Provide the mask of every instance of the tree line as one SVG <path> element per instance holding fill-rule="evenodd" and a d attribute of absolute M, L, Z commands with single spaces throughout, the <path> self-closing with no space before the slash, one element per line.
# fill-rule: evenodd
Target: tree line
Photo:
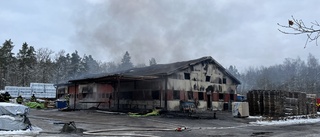
<path fill-rule="evenodd" d="M 22 44 L 21 48 L 16 55 L 13 52 L 14 45 L 10 38 L 4 42 L 0 48 L 0 89 L 4 89 L 5 86 L 29 86 L 30 82 L 41 83 L 64 83 L 71 79 L 78 78 L 86 74 L 107 73 L 129 69 L 133 67 L 143 67 L 147 65 L 143 64 L 139 64 L 135 66 L 133 64 L 129 53 L 126 51 L 120 63 L 112 62 L 103 62 L 95 60 L 91 55 L 83 55 L 83 57 L 80 56 L 76 50 L 72 53 L 67 53 L 63 50 L 62 50 L 55 54 L 53 51 L 47 48 L 41 48 L 36 50 L 33 46 L 28 45 L 26 42 Z M 156 64 L 156 60 L 153 58 L 151 58 L 149 64 L 150 65 Z"/>
<path fill-rule="evenodd" d="M 41 48 L 37 50 L 32 46 L 29 46 L 26 42 L 22 44 L 21 48 L 16 55 L 12 52 L 14 46 L 12 40 L 5 40 L 0 49 L 0 89 L 4 89 L 5 86 L 29 86 L 30 82 L 41 83 L 64 83 L 71 79 L 75 79 L 87 74 L 104 73 L 109 73 L 129 69 L 133 67 L 145 67 L 145 64 L 141 64 L 133 65 L 129 52 L 125 52 L 120 63 L 112 62 L 103 62 L 95 60 L 91 55 L 86 55 L 80 56 L 76 50 L 72 53 L 67 53 L 62 50 L 55 54 L 52 50 L 45 48 Z M 231 65 L 227 70 L 242 82 L 238 87 L 238 93 L 243 94 L 250 90 L 256 89 L 273 90 L 300 91 L 310 93 L 319 94 L 320 90 L 320 69 L 319 60 L 310 53 L 306 61 L 305 61 L 298 57 L 296 59 L 290 58 L 285 59 L 282 64 L 274 65 L 272 66 L 250 67 L 245 71 L 240 74 L 235 66 Z M 155 59 L 151 58 L 149 61 L 149 65 L 157 64 Z"/>
<path fill-rule="evenodd" d="M 290 58 L 286 58 L 282 64 L 275 65 L 267 67 L 263 66 L 255 68 L 250 66 L 244 73 L 239 73 L 235 66 L 230 66 L 227 70 L 241 81 L 241 85 L 239 85 L 238 89 L 238 93 L 245 94 L 247 91 L 256 89 L 257 90 L 281 90 L 290 91 L 305 92 L 311 94 L 316 94 L 320 95 L 320 68 L 319 61 L 314 55 L 310 54 L 309 55 L 306 61 L 302 60 L 300 57 L 294 58 L 296 59 Z"/>

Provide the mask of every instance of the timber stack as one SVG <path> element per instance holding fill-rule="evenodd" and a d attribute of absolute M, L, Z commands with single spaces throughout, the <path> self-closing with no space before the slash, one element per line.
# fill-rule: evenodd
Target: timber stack
<path fill-rule="evenodd" d="M 291 92 L 280 90 L 252 90 L 247 93 L 247 98 L 249 105 L 249 112 L 251 116 L 262 115 L 260 116 L 277 117 L 281 117 L 299 115 L 315 114 L 316 112 L 316 106 L 315 108 L 316 101 L 315 97 L 311 96 L 310 98 L 310 95 L 303 92 Z"/>

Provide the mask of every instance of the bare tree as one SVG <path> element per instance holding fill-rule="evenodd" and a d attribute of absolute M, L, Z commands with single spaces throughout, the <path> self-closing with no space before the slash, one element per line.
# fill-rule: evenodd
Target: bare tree
<path fill-rule="evenodd" d="M 288 25 L 282 25 L 278 23 L 278 25 L 287 30 L 277 29 L 281 32 L 285 34 L 289 34 L 296 35 L 305 34 L 307 35 L 307 39 L 304 48 L 306 48 L 307 43 L 315 41 L 317 46 L 318 46 L 318 42 L 317 41 L 320 35 L 320 25 L 317 21 L 311 22 L 311 25 L 309 26 L 305 25 L 305 24 L 302 19 L 297 19 L 292 16 L 292 20 L 288 20 Z"/>

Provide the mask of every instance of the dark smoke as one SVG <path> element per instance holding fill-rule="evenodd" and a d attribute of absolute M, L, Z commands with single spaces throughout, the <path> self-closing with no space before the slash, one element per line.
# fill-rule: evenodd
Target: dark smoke
<path fill-rule="evenodd" d="M 77 47 L 92 55 L 99 60 L 106 61 L 114 61 L 119 62 L 125 52 L 128 51 L 132 58 L 133 64 L 144 63 L 148 64 L 149 59 L 153 57 L 160 63 L 167 63 L 175 61 L 181 61 L 216 54 L 215 52 L 218 45 L 215 45 L 215 40 L 219 38 L 228 27 L 228 23 L 227 19 L 221 12 L 213 1 L 175 1 L 133 0 L 123 1 L 116 0 L 112 1 L 107 1 L 97 4 L 92 5 L 88 4 L 88 8 L 78 12 L 76 26 L 78 31 L 76 35 Z"/>

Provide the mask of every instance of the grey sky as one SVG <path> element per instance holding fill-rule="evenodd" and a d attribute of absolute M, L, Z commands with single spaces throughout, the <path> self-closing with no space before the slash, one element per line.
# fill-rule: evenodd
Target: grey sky
<path fill-rule="evenodd" d="M 306 24 L 319 19 L 318 14 L 320 1 L 313 0 L 303 1 L 286 1 L 271 0 L 265 1 L 243 0 L 173 0 L 116 0 L 112 1 L 102 0 L 30 0 L 26 1 L 18 0 L 3 1 L 0 4 L 0 43 L 10 38 L 15 43 L 15 53 L 21 48 L 22 43 L 26 42 L 37 49 L 42 48 L 49 48 L 57 52 L 63 49 L 69 53 L 77 50 L 81 56 L 85 54 L 91 54 L 95 59 L 103 61 L 114 61 L 119 62 L 125 52 L 129 52 L 134 64 L 141 63 L 148 64 L 149 59 L 153 57 L 160 63 L 167 63 L 192 59 L 207 56 L 211 56 L 224 66 L 235 65 L 241 72 L 250 66 L 268 66 L 282 63 L 285 58 L 295 58 L 299 56 L 304 59 L 311 53 L 320 59 L 319 48 L 313 43 L 309 43 L 306 49 L 303 48 L 306 39 L 305 35 L 296 36 L 279 33 L 277 23 L 287 25 L 287 21 L 293 16 L 298 19 L 303 19 Z"/>

